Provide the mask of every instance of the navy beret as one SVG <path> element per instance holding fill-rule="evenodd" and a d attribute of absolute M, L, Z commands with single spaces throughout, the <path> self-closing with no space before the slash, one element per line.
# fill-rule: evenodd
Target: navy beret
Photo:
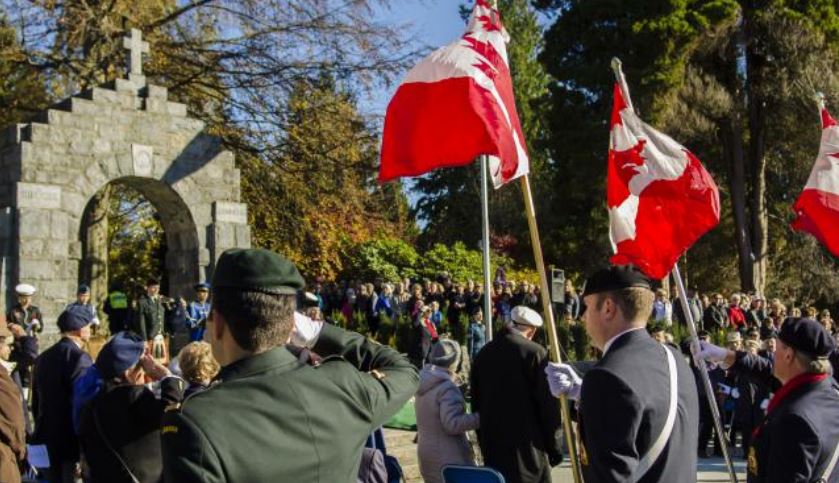
<path fill-rule="evenodd" d="M 58 327 L 61 332 L 68 332 L 78 330 L 88 325 L 92 322 L 92 314 L 89 308 L 79 305 L 72 305 L 68 307 L 59 315 L 57 323 Z"/>
<path fill-rule="evenodd" d="M 651 280 L 633 265 L 625 265 L 623 266 L 612 266 L 608 268 L 599 270 L 588 279 L 585 286 L 583 296 L 629 288 L 644 288 L 652 291 L 652 284 Z"/>
<path fill-rule="evenodd" d="M 229 249 L 222 254 L 217 263 L 212 283 L 214 288 L 232 288 L 244 291 L 254 291 L 272 294 L 283 294 L 294 295 L 300 290 L 304 288 L 305 282 L 294 264 L 277 253 L 264 249 Z"/>
<path fill-rule="evenodd" d="M 95 365 L 105 379 L 111 379 L 119 376 L 129 369 L 138 364 L 144 352 L 144 342 L 141 336 L 133 332 L 123 331 L 115 334 L 103 347 L 97 357 Z"/>
<path fill-rule="evenodd" d="M 807 318 L 800 318 L 788 317 L 783 323 L 778 334 L 778 338 L 786 344 L 796 350 L 807 354 L 813 357 L 826 357 L 836 348 L 835 343 L 831 335 L 820 323 L 813 319 Z"/>

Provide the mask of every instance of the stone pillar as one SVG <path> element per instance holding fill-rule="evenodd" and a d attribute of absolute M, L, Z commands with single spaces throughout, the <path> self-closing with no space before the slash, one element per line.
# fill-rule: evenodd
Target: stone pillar
<path fill-rule="evenodd" d="M 16 191 L 17 203 L 17 228 L 19 256 L 15 283 L 30 283 L 39 290 L 33 301 L 44 312 L 44 334 L 57 334 L 56 318 L 69 301 L 68 294 L 74 293 L 76 282 L 76 271 L 69 261 L 69 215 L 61 209 L 62 189 L 54 185 L 18 182 Z"/>
<path fill-rule="evenodd" d="M 16 268 L 14 264 L 16 250 L 14 249 L 15 242 L 14 237 L 15 209 L 10 207 L 0 208 L 0 310 L 7 312 L 11 307 L 15 299 L 14 294 L 14 289 L 15 281 L 14 276 Z"/>
<path fill-rule="evenodd" d="M 208 272 L 212 272 L 216 261 L 225 250 L 232 248 L 250 248 L 250 228 L 247 224 L 247 205 L 243 203 L 221 202 L 213 202 L 213 222 L 209 228 L 207 244 L 212 260 Z M 212 273 L 208 273 L 208 278 L 212 277 Z"/>

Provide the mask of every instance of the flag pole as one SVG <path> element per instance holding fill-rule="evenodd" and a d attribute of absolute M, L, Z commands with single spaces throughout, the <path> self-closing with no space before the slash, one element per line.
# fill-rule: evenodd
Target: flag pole
<path fill-rule="evenodd" d="M 686 291 L 677 261 L 673 269 L 672 274 L 676 282 L 682 308 L 692 339 L 691 349 L 695 365 L 699 368 L 705 391 L 707 403 L 709 404 L 719 442 L 729 475 L 729 478 L 732 483 L 737 483 L 737 478 L 729 452 L 728 439 L 724 431 L 718 407 L 714 396 L 715 392 L 712 386 L 705 361 L 697 358 L 696 356 L 700 351 L 699 340 L 693 316 L 688 304 Z"/>
<path fill-rule="evenodd" d="M 714 392 L 705 363 L 695 357 L 700 350 L 697 331 L 693 317 L 688 305 L 686 292 L 677 261 L 672 271 L 672 275 L 676 282 L 680 300 L 690 333 L 693 339 L 692 346 L 693 359 L 700 372 L 706 394 L 706 398 L 709 405 L 725 462 L 731 483 L 737 483 L 737 478 L 728 449 L 728 442 L 724 432 L 717 404 L 714 396 Z M 620 60 L 616 57 L 611 60 L 611 65 L 628 108 L 634 110 Z"/>
<path fill-rule="evenodd" d="M 542 305 L 550 349 L 550 358 L 553 362 L 562 363 L 562 359 L 550 299 L 550 292 L 536 220 L 534 203 L 528 174 L 520 178 L 525 203 L 526 213 L 536 265 L 540 280 L 540 288 Z M 574 483 L 582 483 L 577 450 L 572 427 L 569 406 L 567 397 L 563 395 L 560 399 L 561 420 L 563 427 L 564 435 L 569 452 Z"/>
<path fill-rule="evenodd" d="M 482 220 L 482 257 L 484 280 L 484 292 L 483 315 L 487 342 L 491 341 L 493 336 L 493 324 L 491 306 L 492 300 L 490 266 L 490 245 L 489 222 L 488 193 L 488 178 L 489 164 L 487 155 L 480 155 L 479 162 L 481 173 L 481 198 Z"/>

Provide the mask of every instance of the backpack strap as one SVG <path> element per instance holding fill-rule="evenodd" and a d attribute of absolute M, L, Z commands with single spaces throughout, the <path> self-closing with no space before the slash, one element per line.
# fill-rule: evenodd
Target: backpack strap
<path fill-rule="evenodd" d="M 669 407 L 667 417 L 662 431 L 644 456 L 639 461 L 639 463 L 634 472 L 635 477 L 635 481 L 642 479 L 660 456 L 668 442 L 674 428 L 677 411 L 678 399 L 678 386 L 676 362 L 671 350 L 662 347 L 667 357 L 669 376 L 670 389 L 669 394 Z"/>

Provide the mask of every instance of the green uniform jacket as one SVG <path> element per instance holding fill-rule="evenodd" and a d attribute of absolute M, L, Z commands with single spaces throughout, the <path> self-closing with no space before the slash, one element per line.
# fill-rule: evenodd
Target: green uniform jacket
<path fill-rule="evenodd" d="M 133 330 L 147 341 L 151 340 L 157 335 L 163 333 L 163 328 L 165 312 L 161 297 L 158 297 L 154 300 L 147 295 L 143 295 L 138 304 Z"/>
<path fill-rule="evenodd" d="M 162 444 L 165 481 L 170 483 L 215 482 L 251 483 L 266 482 L 313 483 L 356 483 L 362 448 L 367 437 L 397 412 L 414 393 L 418 384 L 418 373 L 407 359 L 389 347 L 379 345 L 356 333 L 349 332 L 325 324 L 313 351 L 325 358 L 317 368 L 301 363 L 283 346 L 226 366 L 210 389 L 186 399 L 180 408 L 166 413 L 162 424 Z"/>

